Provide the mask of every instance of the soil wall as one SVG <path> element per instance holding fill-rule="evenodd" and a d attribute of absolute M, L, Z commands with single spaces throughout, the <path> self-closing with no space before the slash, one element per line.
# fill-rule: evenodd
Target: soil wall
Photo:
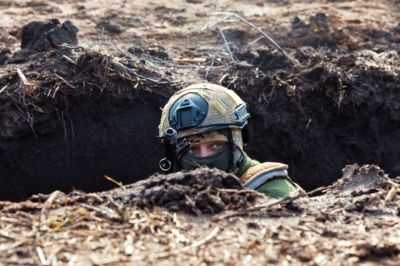
<path fill-rule="evenodd" d="M 192 83 L 208 81 L 221 84 L 236 91 L 248 104 L 254 132 L 253 143 L 246 148 L 250 156 L 261 161 L 280 161 L 288 164 L 290 176 L 307 190 L 332 183 L 341 175 L 341 170 L 346 164 L 365 163 L 381 165 L 391 176 L 400 175 L 399 155 L 400 145 L 400 109 L 399 26 L 393 23 L 380 29 L 378 24 L 344 20 L 332 14 L 333 10 L 318 8 L 316 12 L 294 17 L 286 27 L 275 25 L 277 39 L 285 48 L 290 58 L 285 57 L 280 50 L 264 44 L 252 47 L 248 44 L 259 36 L 249 29 L 233 25 L 223 29 L 231 44 L 230 48 L 235 60 L 215 49 L 221 44 L 218 33 L 189 32 L 155 35 L 170 45 L 147 45 L 144 36 L 136 36 L 135 46 L 124 49 L 115 46 L 98 50 L 80 47 L 77 38 L 78 28 L 68 21 L 62 23 L 58 20 L 36 21 L 16 30 L 14 35 L 23 41 L 20 49 L 1 49 L 0 75 L 0 179 L 4 185 L 0 189 L 0 199 L 20 200 L 37 193 L 47 193 L 57 189 L 69 192 L 73 188 L 89 191 L 96 191 L 115 187 L 103 175 L 108 175 L 125 184 L 146 178 L 158 170 L 158 162 L 162 155 L 162 148 L 156 136 L 161 107 L 175 91 Z M 263 17 L 253 16 L 254 24 L 268 26 Z M 124 33 L 111 36 L 119 42 L 127 42 Z M 183 36 L 192 40 L 190 44 L 177 42 Z"/>
<path fill-rule="evenodd" d="M 111 176 L 125 184 L 133 182 L 143 178 L 158 170 L 158 160 L 162 156 L 157 137 L 158 114 L 159 110 L 155 104 L 139 100 L 125 101 L 119 101 L 106 96 L 101 96 L 97 101 L 86 97 L 75 111 L 55 113 L 45 121 L 33 127 L 33 131 L 28 131 L 17 138 L 6 139 L 0 142 L 0 178 L 3 184 L 0 193 L 2 199 L 20 200 L 36 193 L 49 193 L 56 189 L 64 191 L 69 191 L 74 188 L 86 191 L 99 191 L 113 188 L 116 185 L 105 179 L 104 175 Z"/>

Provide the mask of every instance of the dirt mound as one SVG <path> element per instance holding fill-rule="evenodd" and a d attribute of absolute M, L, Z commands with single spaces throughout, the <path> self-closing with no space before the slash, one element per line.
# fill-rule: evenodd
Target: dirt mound
<path fill-rule="evenodd" d="M 398 241 L 391 237 L 393 231 L 397 236 L 397 222 L 400 218 L 400 210 L 398 203 L 400 196 L 400 178 L 390 179 L 384 171 L 375 165 L 348 165 L 343 170 L 343 177 L 330 186 L 321 188 L 309 193 L 310 198 L 300 198 L 262 211 L 263 215 L 275 217 L 301 217 L 295 226 L 282 227 L 283 231 L 278 231 L 277 241 L 289 238 L 289 245 L 280 245 L 287 255 L 293 256 L 303 263 L 312 263 L 316 257 L 316 252 L 333 264 L 338 264 L 346 261 L 350 264 L 356 264 L 362 262 L 375 262 L 379 264 L 389 264 L 400 259 L 400 246 Z M 307 237 L 303 239 L 304 235 L 315 235 L 315 239 Z M 302 230 L 297 235 L 295 230 Z"/>
<path fill-rule="evenodd" d="M 357 165 L 347 165 L 343 170 L 344 176 L 333 184 L 331 188 L 331 192 L 343 193 L 346 194 L 350 193 L 354 195 L 366 193 L 376 192 L 379 189 L 384 189 L 390 186 L 390 180 L 385 174 L 383 170 L 376 166 L 366 166 L 360 167 Z"/>
<path fill-rule="evenodd" d="M 298 197 L 282 200 L 272 200 L 253 191 L 244 190 L 236 177 L 217 170 L 201 169 L 189 172 L 155 176 L 131 185 L 105 192 L 88 194 L 76 191 L 67 195 L 57 191 L 49 195 L 36 195 L 27 201 L 18 203 L 2 202 L 0 206 L 1 213 L 0 228 L 2 234 L 0 260 L 10 265 L 19 264 L 34 264 L 38 261 L 56 261 L 61 264 L 75 264 L 84 261 L 88 264 L 123 263 L 134 263 L 140 265 L 174 263 L 177 257 L 184 261 L 210 260 L 214 262 L 241 261 L 251 253 L 252 261 L 263 264 L 287 260 L 294 264 L 313 265 L 317 262 L 344 263 L 351 265 L 366 262 L 374 262 L 380 264 L 393 263 L 400 259 L 399 230 L 400 211 L 397 203 L 400 198 L 400 179 L 388 179 L 386 174 L 376 166 L 361 166 L 352 165 L 345 168 L 343 177 L 334 184 L 311 193 L 310 197 Z M 189 216 L 182 214 L 188 212 L 194 214 L 210 213 L 214 215 Z M 229 245 L 230 255 L 221 256 Z"/>
<path fill-rule="evenodd" d="M 132 204 L 142 208 L 144 207 L 149 208 L 154 206 L 163 207 L 173 211 L 183 211 L 196 214 L 205 213 L 212 214 L 231 209 L 237 209 L 246 207 L 255 202 L 256 198 L 261 198 L 260 194 L 250 191 L 244 190 L 238 178 L 233 175 L 214 169 L 199 169 L 189 172 L 184 172 L 171 174 L 166 176 L 160 175 L 156 175 L 131 186 L 127 186 L 124 190 L 120 191 L 122 199 L 126 204 Z"/>
<path fill-rule="evenodd" d="M 102 205 L 109 206 L 113 204 L 127 208 L 134 208 L 147 209 L 162 208 L 174 212 L 180 212 L 199 215 L 204 214 L 214 214 L 229 210 L 233 210 L 244 209 L 255 204 L 257 199 L 262 199 L 266 196 L 251 190 L 245 190 L 236 176 L 224 172 L 216 169 L 200 168 L 192 171 L 175 173 L 167 175 L 157 174 L 139 182 L 109 191 L 95 194 L 87 194 L 79 191 L 75 191 L 67 195 L 59 191 L 54 192 L 50 195 L 39 194 L 32 197 L 28 201 L 14 204 L 4 203 L 1 208 L 6 212 L 13 212 L 17 210 L 34 211 L 43 207 L 43 204 L 51 200 L 53 207 L 57 205 L 62 206 L 70 206 L 84 202 L 93 205 Z"/>

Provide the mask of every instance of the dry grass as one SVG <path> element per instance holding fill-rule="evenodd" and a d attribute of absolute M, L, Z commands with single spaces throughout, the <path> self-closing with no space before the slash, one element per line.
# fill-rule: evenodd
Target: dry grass
<path fill-rule="evenodd" d="M 227 210 L 221 214 L 193 216 L 156 207 L 151 210 L 121 203 L 121 195 L 128 195 L 133 186 L 108 192 L 87 194 L 78 192 L 67 195 L 57 191 L 49 195 L 37 195 L 29 201 L 18 203 L 1 202 L 0 233 L 0 261 L 5 265 L 153 265 L 174 265 L 178 264 L 193 265 L 247 265 L 251 263 L 257 265 L 273 264 L 322 265 L 354 265 L 365 263 L 394 265 L 400 261 L 400 221 L 397 202 L 400 198 L 399 180 L 391 180 L 376 166 L 347 167 L 343 178 L 333 185 L 318 191 L 319 196 L 282 201 L 269 204 L 247 213 L 243 211 L 235 217 L 229 217 L 232 211 Z"/>

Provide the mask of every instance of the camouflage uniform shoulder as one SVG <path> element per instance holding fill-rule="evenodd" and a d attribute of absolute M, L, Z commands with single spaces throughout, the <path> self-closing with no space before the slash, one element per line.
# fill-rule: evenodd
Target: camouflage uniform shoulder
<path fill-rule="evenodd" d="M 274 162 L 266 162 L 264 163 L 260 163 L 252 166 L 247 169 L 240 177 L 241 182 L 243 183 L 246 188 L 252 189 L 256 189 L 258 188 L 267 182 L 278 177 L 283 177 L 281 178 L 287 179 L 291 181 L 288 175 L 287 168 L 288 170 L 288 165 L 282 163 Z"/>
<path fill-rule="evenodd" d="M 288 165 L 282 163 L 276 162 L 269 162 L 261 163 L 257 161 L 252 159 L 245 153 L 245 158 L 243 166 L 241 170 L 237 175 L 238 175 L 242 183 L 246 188 L 255 190 L 268 196 L 275 198 L 280 198 L 289 196 L 293 193 L 297 191 L 304 192 L 296 183 L 292 181 L 288 174 Z"/>

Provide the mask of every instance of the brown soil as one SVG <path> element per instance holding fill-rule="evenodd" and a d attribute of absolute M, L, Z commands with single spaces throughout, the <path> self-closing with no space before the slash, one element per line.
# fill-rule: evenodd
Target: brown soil
<path fill-rule="evenodd" d="M 208 1 L 176 0 L 161 2 L 116 0 L 111 7 L 107 1 L 23 1 L 0 2 L 0 200 L 27 200 L 19 203 L 0 202 L 0 262 L 4 264 L 144 264 L 293 264 L 326 265 L 370 263 L 396 265 L 400 259 L 399 196 L 400 155 L 399 58 L 400 46 L 399 1 L 329 1 Z M 218 171 L 201 169 L 193 172 L 148 177 L 158 171 L 158 161 L 162 156 L 162 148 L 156 136 L 161 107 L 175 91 L 189 84 L 203 81 L 219 83 L 236 91 L 249 104 L 255 140 L 246 149 L 252 157 L 262 161 L 279 161 L 289 164 L 291 177 L 309 192 L 310 198 L 300 195 L 281 201 L 275 201 L 243 189 L 235 177 Z M 289 53 L 290 59 L 264 39 L 253 42 L 260 36 L 259 32 L 238 21 L 218 25 L 228 42 L 232 57 L 228 53 L 220 34 L 214 27 L 201 30 L 206 24 L 226 15 L 209 15 L 215 11 L 235 12 L 272 36 Z M 86 193 L 114 188 L 117 182 L 129 184 L 139 180 L 143 181 L 106 192 Z M 380 165 L 386 172 L 375 166 L 357 166 L 352 163 Z M 74 188 L 81 190 L 68 194 Z"/>
<path fill-rule="evenodd" d="M 194 3 L 179 1 L 168 4 L 144 3 L 140 5 L 122 1 L 109 9 L 88 1 L 83 4 L 69 3 L 21 2 L 15 5 L 12 1 L 1 3 L 4 8 L 3 16 L 0 89 L 0 176 L 5 184 L 0 191 L 0 198 L 18 200 L 39 192 L 49 193 L 55 189 L 70 191 L 73 187 L 87 191 L 98 191 L 113 187 L 103 176 L 110 175 L 126 184 L 146 177 L 158 170 L 158 161 L 162 154 L 156 135 L 161 108 L 173 92 L 188 84 L 205 80 L 222 84 L 237 91 L 249 104 L 254 130 L 254 140 L 247 150 L 252 157 L 262 161 L 279 161 L 289 164 L 291 177 L 307 190 L 332 183 L 340 174 L 340 170 L 348 163 L 376 163 L 394 176 L 400 175 L 399 154 L 399 72 L 400 30 L 398 22 L 398 2 L 391 1 L 314 2 L 306 5 L 302 1 L 266 3 L 236 2 L 240 14 L 260 28 L 271 33 L 295 61 L 290 60 L 262 40 L 250 45 L 260 34 L 241 23 L 225 23 L 220 26 L 229 42 L 235 61 L 230 59 L 218 34 L 211 29 L 200 31 L 201 27 L 219 17 L 206 17 L 213 10 L 232 10 L 228 2 L 216 4 L 204 2 Z M 26 83 L 22 81 L 17 69 L 27 78 Z M 51 15 L 59 18 L 45 21 Z"/>
<path fill-rule="evenodd" d="M 185 264 L 246 265 L 250 263 L 258 265 L 286 263 L 300 265 L 350 265 L 364 263 L 371 265 L 397 265 L 400 259 L 400 210 L 398 204 L 400 197 L 400 179 L 390 179 L 379 167 L 350 165 L 345 168 L 343 177 L 329 187 L 320 188 L 308 197 L 300 195 L 282 200 L 272 200 L 254 191 L 243 190 L 237 178 L 215 170 L 201 169 L 186 173 L 172 174 L 168 176 L 157 175 L 132 185 L 107 192 L 86 194 L 81 192 L 74 192 L 69 195 L 56 191 L 49 195 L 38 195 L 25 202 L 17 203 L 2 202 L 0 206 L 2 214 L 0 221 L 0 261 L 7 265 L 68 264 L 101 265 L 168 265 Z M 182 211 L 193 214 L 200 216 L 185 215 Z"/>

